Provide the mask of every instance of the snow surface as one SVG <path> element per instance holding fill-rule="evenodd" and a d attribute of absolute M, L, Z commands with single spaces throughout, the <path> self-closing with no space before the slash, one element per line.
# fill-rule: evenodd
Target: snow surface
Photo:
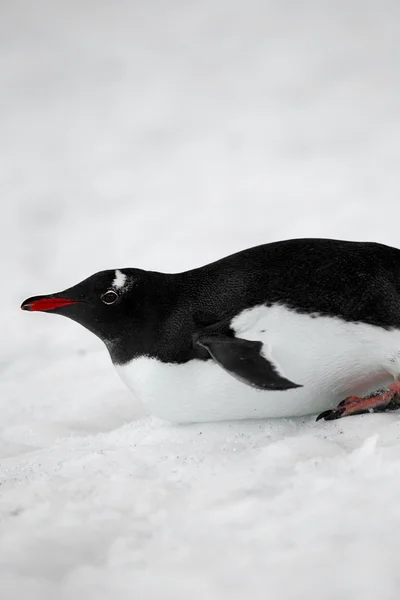
<path fill-rule="evenodd" d="M 376 240 L 399 246 L 400 10 L 399 0 L 304 0 L 238 0 L 168 1 L 14 0 L 0 3 L 0 176 L 1 180 L 0 259 L 1 276 L 0 421 L 0 596 L 2 600 L 261 599 L 392 600 L 400 597 L 400 422 L 398 414 L 365 415 L 326 423 L 311 418 L 178 426 L 147 416 L 118 379 L 102 344 L 77 324 L 51 315 L 22 313 L 18 306 L 25 297 L 64 289 L 98 270 L 131 266 L 170 271 L 193 267 L 248 246 L 287 237 L 322 236 Z"/>

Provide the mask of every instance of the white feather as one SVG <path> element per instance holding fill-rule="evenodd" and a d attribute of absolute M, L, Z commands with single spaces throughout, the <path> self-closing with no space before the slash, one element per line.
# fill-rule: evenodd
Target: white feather
<path fill-rule="evenodd" d="M 126 282 L 127 276 L 119 270 L 115 270 L 115 277 L 112 283 L 112 287 L 113 287 L 117 289 L 122 289 L 124 286 Z"/>
<path fill-rule="evenodd" d="M 176 422 L 192 422 L 258 418 L 298 416 L 317 413 L 335 406 L 348 395 L 368 393 L 379 387 L 387 385 L 400 376 L 400 330 L 388 331 L 378 327 L 361 323 L 350 323 L 334 317 L 315 317 L 295 312 L 282 305 L 275 305 L 271 307 L 258 306 L 244 311 L 232 320 L 231 325 L 237 336 L 250 340 L 260 340 L 264 343 L 263 351 L 284 376 L 303 387 L 286 391 L 259 391 L 238 381 L 212 361 L 193 360 L 183 364 L 167 364 L 152 358 L 142 356 L 123 366 L 116 367 L 122 379 L 143 404 L 154 414 L 164 419 Z"/>

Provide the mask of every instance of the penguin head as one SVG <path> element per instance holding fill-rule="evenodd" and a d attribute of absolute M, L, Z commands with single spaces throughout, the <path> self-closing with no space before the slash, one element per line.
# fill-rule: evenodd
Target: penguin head
<path fill-rule="evenodd" d="M 126 323 L 134 327 L 136 320 L 139 324 L 141 309 L 146 294 L 143 294 L 143 284 L 146 280 L 146 272 L 138 269 L 118 269 L 103 271 L 95 274 L 74 286 L 61 292 L 48 295 L 30 297 L 22 303 L 21 309 L 28 311 L 39 311 L 63 315 L 79 323 L 92 332 L 108 345 L 118 339 L 126 329 Z"/>

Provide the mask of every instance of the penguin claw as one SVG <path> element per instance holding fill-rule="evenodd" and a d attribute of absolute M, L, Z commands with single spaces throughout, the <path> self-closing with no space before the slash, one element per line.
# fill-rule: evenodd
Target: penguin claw
<path fill-rule="evenodd" d="M 345 416 L 356 415 L 367 413 L 371 413 L 398 410 L 400 407 L 400 381 L 393 383 L 387 390 L 381 390 L 369 395 L 365 397 L 350 396 L 341 401 L 336 408 L 322 412 L 316 419 L 316 422 L 323 418 L 325 421 L 338 419 Z"/>
<path fill-rule="evenodd" d="M 329 410 L 327 410 L 318 415 L 316 419 L 316 421 L 323 419 L 327 421 L 332 420 L 338 419 L 342 416 L 346 409 L 345 407 L 341 408 L 339 408 L 342 403 L 342 401 L 337 408 Z"/>

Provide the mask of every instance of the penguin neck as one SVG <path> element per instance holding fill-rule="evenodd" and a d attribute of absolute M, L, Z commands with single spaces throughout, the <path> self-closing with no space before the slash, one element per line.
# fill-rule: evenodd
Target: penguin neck
<path fill-rule="evenodd" d="M 138 292 L 142 298 L 133 317 L 129 319 L 116 338 L 104 340 L 114 365 L 123 365 L 142 356 L 154 358 L 166 363 L 183 363 L 195 358 L 205 360 L 209 355 L 199 347 L 193 348 L 193 336 L 196 331 L 215 325 L 227 323 L 237 312 L 236 293 L 245 301 L 245 276 L 236 279 L 232 282 L 217 269 L 204 267 L 176 274 L 147 273 L 146 282 Z"/>
<path fill-rule="evenodd" d="M 153 357 L 165 362 L 183 362 L 191 358 L 193 326 L 192 322 L 190 294 L 186 293 L 184 282 L 184 274 L 147 273 L 146 281 L 139 291 L 140 301 L 133 317 L 127 318 L 126 326 L 117 336 L 103 340 L 108 350 L 114 365 L 123 365 L 141 356 Z"/>

